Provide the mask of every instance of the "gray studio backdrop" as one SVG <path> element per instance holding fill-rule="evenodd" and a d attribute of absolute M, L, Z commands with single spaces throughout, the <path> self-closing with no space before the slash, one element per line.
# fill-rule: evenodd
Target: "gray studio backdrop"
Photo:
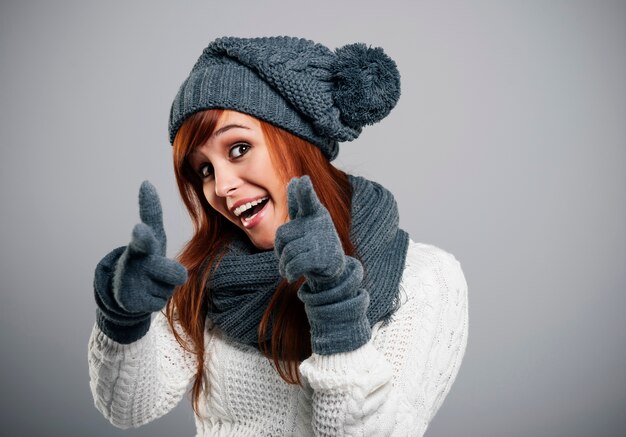
<path fill-rule="evenodd" d="M 193 416 L 186 398 L 174 412 L 141 429 L 124 432 L 110 426 L 94 408 L 88 384 L 87 340 L 94 321 L 93 270 L 99 259 L 114 247 L 125 244 L 138 217 L 136 193 L 142 180 L 151 179 L 161 194 L 171 257 L 176 254 L 190 235 L 190 224 L 175 187 L 166 129 L 170 102 L 206 43 L 218 36 L 299 35 L 335 47 L 358 41 L 383 47 L 397 62 L 402 75 L 402 96 L 396 109 L 382 123 L 366 129 L 359 140 L 342 145 L 338 166 L 383 183 L 398 197 L 402 225 L 415 240 L 436 245 L 454 254 L 462 264 L 469 286 L 470 335 L 465 360 L 449 395 L 426 436 L 626 436 L 625 256 L 626 230 L 626 4 L 622 1 L 479 1 L 471 2 L 375 1 L 163 1 L 2 1 L 0 12 L 0 195 L 1 199 L 0 252 L 1 429 L 2 435 L 129 436 L 181 436 L 194 434 Z"/>

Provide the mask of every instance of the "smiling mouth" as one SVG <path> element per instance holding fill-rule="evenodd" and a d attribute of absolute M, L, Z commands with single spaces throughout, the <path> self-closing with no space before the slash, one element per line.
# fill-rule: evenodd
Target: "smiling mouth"
<path fill-rule="evenodd" d="M 269 200 L 269 197 L 266 197 L 262 199 L 261 198 L 259 203 L 253 205 L 244 211 L 237 214 L 238 211 L 236 209 L 235 213 L 244 223 L 249 222 L 256 217 L 257 214 L 265 207 Z"/>

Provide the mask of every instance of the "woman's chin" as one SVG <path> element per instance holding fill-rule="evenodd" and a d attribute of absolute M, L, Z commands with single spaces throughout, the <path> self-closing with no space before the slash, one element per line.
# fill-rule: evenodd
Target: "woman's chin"
<path fill-rule="evenodd" d="M 270 250 L 274 248 L 274 240 L 272 239 L 261 239 L 257 240 L 257 239 L 250 238 L 252 244 L 258 249 L 262 251 L 265 251 Z"/>
<path fill-rule="evenodd" d="M 250 241 L 258 250 L 263 251 L 274 249 L 275 231 L 271 232 L 267 229 L 261 229 L 257 228 L 252 232 L 249 230 L 244 230 L 248 237 Z"/>
<path fill-rule="evenodd" d="M 277 225 L 275 223 L 274 216 L 275 212 L 273 207 L 273 203 L 269 202 L 258 215 L 260 221 L 250 228 L 243 228 L 251 242 L 256 248 L 262 251 L 271 250 L 274 248 L 274 242 L 277 229 Z"/>

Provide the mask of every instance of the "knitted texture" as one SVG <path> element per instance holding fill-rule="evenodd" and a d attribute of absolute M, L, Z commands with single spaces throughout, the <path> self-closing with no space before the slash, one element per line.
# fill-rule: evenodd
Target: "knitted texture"
<path fill-rule="evenodd" d="M 111 338 L 121 343 L 130 343 L 144 336 L 149 327 L 151 313 L 162 309 L 176 286 L 186 281 L 187 273 L 184 267 L 177 262 L 166 258 L 166 237 L 163 227 L 161 206 L 156 190 L 147 180 L 140 186 L 139 201 L 141 223 L 135 225 L 129 245 L 115 249 L 104 257 L 96 267 L 94 279 L 94 292 L 97 305 L 97 322 L 102 330 Z"/>
<path fill-rule="evenodd" d="M 398 227 L 399 220 L 396 202 L 392 194 L 379 184 L 361 177 L 349 175 L 352 188 L 352 219 L 350 235 L 363 266 L 364 276 L 359 288 L 367 292 L 369 303 L 362 301 L 353 309 L 356 313 L 365 305 L 367 321 L 355 318 L 354 332 L 360 332 L 351 346 L 356 347 L 370 333 L 365 324 L 372 325 L 381 320 L 387 320 L 397 306 L 398 286 L 403 268 L 408 242 L 408 234 Z M 207 316 L 229 336 L 245 344 L 258 347 L 258 325 L 280 279 L 278 260 L 274 251 L 255 252 L 249 241 L 237 240 L 231 244 L 229 253 L 224 256 L 208 281 L 208 294 L 210 301 Z M 342 297 L 347 299 L 354 290 L 346 290 Z M 320 349 L 320 353 L 330 353 Z M 359 273 L 351 270 L 349 274 Z M 351 348 L 348 344 L 340 346 Z"/>
<path fill-rule="evenodd" d="M 208 390 L 200 396 L 200 418 L 195 417 L 198 436 L 322 436 L 355 435 L 383 437 L 405 435 L 421 437 L 446 397 L 457 375 L 466 348 L 468 332 L 467 285 L 459 263 L 453 256 L 431 245 L 410 242 L 400 286 L 401 305 L 388 324 L 377 323 L 372 330 L 372 339 L 362 347 L 350 352 L 328 355 L 314 354 L 300 365 L 303 386 L 286 384 L 278 375 L 271 362 L 255 349 L 230 340 L 221 330 L 209 323 L 205 335 L 205 368 Z M 131 345 L 121 345 L 111 340 L 95 325 L 88 345 L 90 385 L 96 406 L 113 425 L 123 428 L 143 425 L 171 411 L 183 397 L 196 369 L 195 357 L 177 343 L 163 314 L 157 313 L 146 336 Z"/>
<path fill-rule="evenodd" d="M 377 122 L 386 116 L 396 104 L 400 95 L 400 76 L 394 61 L 385 54 L 381 48 L 369 48 L 361 43 L 347 45 L 334 52 L 324 46 L 305 39 L 289 37 L 240 38 L 225 37 L 214 41 L 206 47 L 174 99 L 170 112 L 169 136 L 172 143 L 183 121 L 195 112 L 212 108 L 226 108 L 249 114 L 278 126 L 318 146 L 331 161 L 338 155 L 338 142 L 354 140 L 360 134 L 363 126 Z"/>
<path fill-rule="evenodd" d="M 369 301 L 367 291 L 361 288 L 363 269 L 360 262 L 354 258 L 345 255 L 342 245 L 329 212 L 319 201 L 309 176 L 291 179 L 288 188 L 289 221 L 277 229 L 275 240 L 275 251 L 279 260 L 279 273 L 292 283 L 302 276 L 307 279 L 298 292 L 298 296 L 304 303 L 307 316 L 311 329 L 311 345 L 314 353 L 329 354 L 357 349 L 368 341 L 371 334 L 366 312 Z"/>
<path fill-rule="evenodd" d="M 327 282 L 322 284 L 310 281 L 302 285 L 298 292 L 298 297 L 305 303 L 305 309 L 311 328 L 311 343 L 313 352 L 326 355 L 354 350 L 366 343 L 371 335 L 370 323 L 366 316 L 369 300 L 369 296 L 366 290 L 360 287 L 363 276 L 363 270 L 360 262 L 354 258 L 346 256 L 346 266 L 333 282 Z"/>

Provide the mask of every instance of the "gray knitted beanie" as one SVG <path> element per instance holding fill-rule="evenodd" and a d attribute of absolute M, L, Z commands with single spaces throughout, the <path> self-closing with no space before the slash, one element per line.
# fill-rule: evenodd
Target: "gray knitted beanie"
<path fill-rule="evenodd" d="M 173 101 L 169 122 L 169 136 L 172 143 L 180 126 L 186 118 L 198 111 L 213 108 L 231 109 L 248 114 L 280 127 L 316 145 L 331 161 L 338 155 L 338 142 L 354 140 L 360 133 L 363 126 L 375 123 L 385 117 L 395 105 L 400 95 L 400 76 L 394 61 L 385 54 L 381 48 L 371 48 L 362 43 L 350 44 L 332 51 L 324 46 L 305 39 L 280 37 L 247 38 L 226 37 L 215 40 L 206 47 Z"/>

